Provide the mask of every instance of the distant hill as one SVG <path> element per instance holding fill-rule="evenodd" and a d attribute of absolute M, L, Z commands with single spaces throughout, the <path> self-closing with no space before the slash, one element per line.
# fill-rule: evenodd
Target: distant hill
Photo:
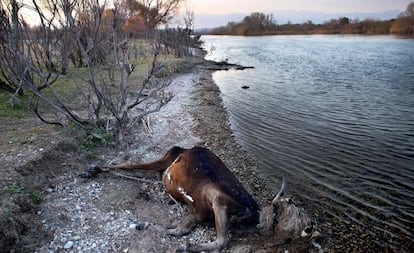
<path fill-rule="evenodd" d="M 300 11 L 283 10 L 283 11 L 266 12 L 266 14 L 273 14 L 274 18 L 278 24 L 285 24 L 289 22 L 302 24 L 310 20 L 315 24 L 321 24 L 331 19 L 336 19 L 340 17 L 347 17 L 351 19 L 357 19 L 362 20 L 366 19 L 387 20 L 397 17 L 403 10 L 397 10 L 378 13 L 324 13 L 320 12 Z M 246 16 L 251 14 L 249 13 L 237 13 L 233 14 L 219 15 L 199 14 L 195 13 L 195 29 L 212 28 L 221 26 L 225 26 L 229 22 L 239 22 Z"/>

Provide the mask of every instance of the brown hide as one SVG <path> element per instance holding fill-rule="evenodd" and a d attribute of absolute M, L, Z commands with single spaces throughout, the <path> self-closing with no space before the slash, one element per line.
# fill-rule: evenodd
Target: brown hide
<path fill-rule="evenodd" d="M 209 150 L 205 148 L 196 147 L 184 151 L 176 159 L 165 171 L 163 180 L 168 193 L 176 200 L 187 205 L 194 208 L 198 217 L 197 218 L 201 220 L 211 217 L 212 213 L 211 201 L 208 192 L 213 190 L 223 192 L 222 199 L 227 206 L 229 214 L 238 216 L 244 218 L 253 223 L 258 223 L 258 206 L 254 200 L 220 159 Z"/>

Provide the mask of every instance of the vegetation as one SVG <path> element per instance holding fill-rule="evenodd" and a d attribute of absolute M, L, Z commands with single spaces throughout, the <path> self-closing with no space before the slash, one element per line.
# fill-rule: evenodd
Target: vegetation
<path fill-rule="evenodd" d="M 29 193 L 29 197 L 32 201 L 33 203 L 38 205 L 39 204 L 43 201 L 42 193 L 41 193 L 37 191 L 34 191 Z"/>
<path fill-rule="evenodd" d="M 21 104 L 22 98 L 26 98 L 28 106 L 44 122 L 64 127 L 74 124 L 90 133 L 94 133 L 98 129 L 112 134 L 121 142 L 132 122 L 152 112 L 159 110 L 169 99 L 163 91 L 168 82 L 171 73 L 165 70 L 165 65 L 159 58 L 170 59 L 166 56 L 185 57 L 192 55 L 191 47 L 199 45 L 199 37 L 191 37 L 193 18 L 191 12 L 186 16 L 184 28 L 158 29 L 162 25 L 167 25 L 174 15 L 174 11 L 184 0 L 121 0 L 113 1 L 113 6 L 108 5 L 109 1 L 89 0 L 54 0 L 36 1 L 9 0 L 0 2 L 0 89 L 10 94 L 1 96 L 1 107 L 9 109 Z M 23 11 L 30 11 L 41 21 L 34 26 L 22 16 Z M 3 104 L 8 100 L 10 107 Z"/>
<path fill-rule="evenodd" d="M 340 18 L 327 21 L 323 24 L 315 24 L 311 21 L 301 24 L 294 24 L 290 23 L 281 25 L 276 24 L 272 15 L 268 15 L 261 13 L 253 13 L 249 16 L 247 16 L 240 22 L 230 22 L 225 26 L 216 28 L 211 31 L 211 34 L 218 35 L 242 35 L 247 36 L 264 35 L 295 34 L 366 34 L 370 35 L 375 34 L 390 34 L 414 36 L 414 1 L 407 6 L 406 11 L 400 14 L 398 18 L 385 21 L 367 19 L 362 21 L 356 20 L 352 20 L 346 17 L 340 17 Z"/>
<path fill-rule="evenodd" d="M 28 104 L 29 98 L 29 96 L 25 95 L 21 95 L 18 100 L 14 99 L 13 101 L 13 97 L 14 98 L 11 93 L 1 92 L 0 93 L 0 117 L 21 117 L 26 114 L 29 110 Z"/>
<path fill-rule="evenodd" d="M 8 190 L 9 192 L 13 194 L 17 194 L 22 192 L 24 188 L 18 184 L 16 183 L 14 183 Z"/>
<path fill-rule="evenodd" d="M 94 158 L 94 154 L 95 148 L 100 147 L 98 146 L 114 143 L 114 139 L 112 135 L 107 133 L 108 132 L 104 130 L 106 129 L 98 128 L 97 128 L 86 137 L 87 138 L 82 138 L 78 140 L 79 149 L 85 154 L 86 158 L 90 159 Z"/>

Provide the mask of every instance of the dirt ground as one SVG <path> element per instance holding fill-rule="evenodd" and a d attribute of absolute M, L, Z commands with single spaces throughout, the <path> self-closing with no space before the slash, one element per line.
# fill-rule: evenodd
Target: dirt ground
<path fill-rule="evenodd" d="M 98 148 L 93 159 L 87 159 L 76 141 L 68 136 L 69 132 L 39 122 L 35 117 L 8 121 L 0 124 L 1 136 L 1 157 L 0 164 L 2 179 L 0 183 L 0 252 L 167 252 L 174 252 L 183 244 L 209 241 L 215 238 L 215 231 L 212 224 L 199 225 L 191 234 L 181 237 L 166 236 L 165 228 L 172 223 L 179 221 L 187 212 L 186 208 L 176 204 L 168 197 L 160 180 L 162 176 L 151 174 L 137 174 L 129 175 L 143 180 L 133 179 L 111 174 L 99 176 L 93 179 L 83 179 L 78 176 L 91 164 L 114 164 L 127 161 L 150 161 L 160 157 L 172 146 L 176 145 L 187 148 L 196 145 L 207 147 L 220 157 L 258 202 L 262 206 L 268 203 L 276 193 L 279 185 L 267 187 L 264 180 L 255 174 L 256 163 L 236 141 L 230 128 L 227 114 L 223 106 L 219 90 L 212 80 L 211 72 L 204 64 L 195 68 L 193 72 L 179 75 L 168 88 L 173 96 L 172 100 L 158 112 L 149 116 L 152 134 L 145 132 L 139 121 L 130 134 L 127 147 L 122 149 L 116 146 Z M 262 236 L 255 232 L 232 230 L 230 244 L 221 252 L 280 252 L 284 249 L 290 249 L 290 252 L 310 252 L 310 242 L 294 242 L 285 244 L 273 236 Z"/>

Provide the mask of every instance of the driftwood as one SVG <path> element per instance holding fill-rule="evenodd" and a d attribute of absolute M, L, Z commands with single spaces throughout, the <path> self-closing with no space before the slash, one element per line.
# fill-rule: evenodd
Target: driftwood
<path fill-rule="evenodd" d="M 142 119 L 141 118 L 144 128 L 145 132 L 149 135 L 152 136 L 153 134 L 153 132 L 150 126 L 150 118 L 148 115 L 147 119 L 146 121 L 144 116 Z"/>

